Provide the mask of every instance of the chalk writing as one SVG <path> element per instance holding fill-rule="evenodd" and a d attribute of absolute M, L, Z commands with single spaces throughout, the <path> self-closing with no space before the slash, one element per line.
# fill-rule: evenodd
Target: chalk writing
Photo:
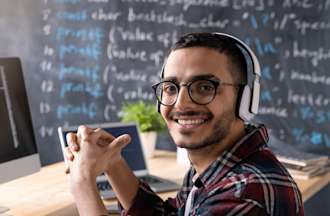
<path fill-rule="evenodd" d="M 65 83 L 61 83 L 60 90 L 60 98 L 64 98 L 68 93 L 80 93 L 84 94 L 86 93 L 91 96 L 97 98 L 101 97 L 103 94 L 100 84 L 90 83 L 81 83 L 63 82 Z"/>
<path fill-rule="evenodd" d="M 328 48 L 324 49 L 323 47 L 320 47 L 315 50 L 316 49 L 311 49 L 303 48 L 299 47 L 299 43 L 296 41 L 294 41 L 293 44 L 293 57 L 297 58 L 301 58 L 306 59 L 311 61 L 312 65 L 316 67 L 318 66 L 320 61 L 325 61 L 330 59 L 330 48 L 326 49 Z"/>
<path fill-rule="evenodd" d="M 83 67 L 69 66 L 65 66 L 65 64 L 63 62 L 61 65 L 60 63 L 59 76 L 59 80 L 62 80 L 66 78 L 66 77 L 75 76 L 83 77 L 94 82 L 98 81 L 99 77 L 100 68 L 98 65 L 93 67 Z"/>
<path fill-rule="evenodd" d="M 302 106 L 298 108 L 298 112 L 299 116 L 302 120 L 312 121 L 316 123 L 314 124 L 318 124 L 329 123 L 330 121 L 330 111 L 326 110 L 319 110 L 316 108 L 311 107 L 313 106 Z"/>
<path fill-rule="evenodd" d="M 296 127 L 298 128 L 292 128 L 292 133 L 294 137 L 297 142 L 306 143 L 310 143 L 314 145 L 325 145 L 326 147 L 330 147 L 330 135 L 326 133 L 316 130 L 314 130 L 310 132 L 303 128 Z"/>
<path fill-rule="evenodd" d="M 261 0 L 251 0 L 253 1 L 247 0 L 233 0 L 233 8 L 237 10 L 240 10 L 248 8 L 254 8 L 256 10 L 261 11 L 265 9 L 266 4 L 268 5 L 266 6 L 271 6 L 275 3 L 273 1 Z"/>
<path fill-rule="evenodd" d="M 306 8 L 306 9 L 310 8 L 314 6 L 312 1 L 310 0 L 284 0 L 282 6 L 284 7 L 282 8 L 298 7 Z"/>
<path fill-rule="evenodd" d="M 98 60 L 101 55 L 101 48 L 99 44 L 97 43 L 92 43 L 82 46 L 78 46 L 74 44 L 68 44 L 64 45 L 64 44 L 59 45 L 59 56 L 62 60 L 68 55 L 77 55 L 77 54 L 83 57 L 90 58 L 96 60 Z"/>
<path fill-rule="evenodd" d="M 41 102 L 39 107 L 41 115 L 42 114 L 43 114 L 51 112 L 51 107 L 48 103 L 42 102 Z"/>
<path fill-rule="evenodd" d="M 316 71 L 314 71 L 309 73 L 305 73 L 299 72 L 295 70 L 292 70 L 290 76 L 291 79 L 293 80 L 304 81 L 309 82 L 315 84 L 321 84 L 330 85 L 330 76 L 324 75 L 318 75 Z"/>
<path fill-rule="evenodd" d="M 64 4 L 67 3 L 76 4 L 80 2 L 82 0 L 55 0 L 56 3 L 60 3 Z"/>
<path fill-rule="evenodd" d="M 325 107 L 330 105 L 330 97 L 326 95 L 320 94 L 306 93 L 308 94 L 295 93 L 293 90 L 289 89 L 288 94 L 288 103 L 290 103 L 298 105 L 305 105 L 316 106 L 320 107 L 321 106 L 325 106 Z"/>
<path fill-rule="evenodd" d="M 63 40 L 63 39 L 68 37 L 70 38 L 74 38 L 83 41 L 93 41 L 99 43 L 100 43 L 103 37 L 104 37 L 103 32 L 100 28 L 96 28 L 84 29 L 86 28 L 79 29 L 75 29 L 61 26 L 57 28 L 56 33 L 56 39 L 59 41 Z"/>
<path fill-rule="evenodd" d="M 118 33 L 122 40 L 127 41 L 150 41 L 150 42 L 154 41 L 154 33 L 152 32 L 146 32 L 142 31 L 139 27 L 135 28 L 133 31 L 127 30 L 121 27 L 116 27 L 118 28 L 112 28 L 110 34 L 113 34 Z M 114 37 L 113 35 L 112 39 Z"/>
<path fill-rule="evenodd" d="M 148 61 L 147 60 L 147 52 L 144 50 L 134 50 L 130 47 L 129 47 L 125 49 L 119 49 L 118 46 L 109 44 L 107 50 L 107 54 L 109 59 L 119 59 L 124 60 L 122 59 L 133 60 L 138 60 L 144 62 Z"/>
<path fill-rule="evenodd" d="M 91 13 L 91 17 L 93 20 L 104 21 L 114 21 L 118 19 L 121 15 L 121 12 L 103 12 L 105 11 L 101 8 L 98 9 L 98 10 Z"/>
<path fill-rule="evenodd" d="M 284 118 L 288 117 L 288 113 L 287 109 L 283 107 L 282 108 L 278 107 L 280 108 L 274 107 L 267 107 L 261 106 L 259 109 L 259 113 L 265 115 L 274 115 L 278 117 L 282 117 Z"/>
<path fill-rule="evenodd" d="M 88 2 L 102 3 L 106 3 L 110 1 L 108 0 L 88 0 Z"/>
<path fill-rule="evenodd" d="M 54 128 L 52 127 L 41 126 L 39 129 L 39 133 L 43 138 L 48 136 L 52 136 L 54 132 Z"/>
<path fill-rule="evenodd" d="M 40 18 L 39 30 L 35 37 L 42 45 L 26 42 L 39 50 L 41 59 L 28 65 L 36 65 L 35 76 L 27 76 L 30 84 L 37 82 L 38 95 L 31 100 L 37 103 L 34 116 L 42 116 L 37 121 L 39 140 L 43 139 L 42 143 L 54 143 L 53 127 L 66 123 L 69 125 L 90 122 L 119 121 L 118 114 L 124 102 L 143 100 L 153 102 L 155 101 L 151 85 L 160 81 L 159 73 L 171 45 L 183 34 L 189 32 L 226 32 L 238 37 L 252 48 L 260 61 L 262 78 L 258 120 L 266 124 L 275 136 L 294 145 L 311 146 L 325 149 L 330 153 L 330 123 L 330 76 L 328 72 L 330 65 L 330 49 L 327 37 L 330 31 L 330 0 L 317 1 L 307 0 L 135 0 L 57 0 L 51 1 L 43 0 L 43 8 L 38 11 Z M 248 74 L 253 69 L 248 59 Z M 35 50 L 31 49 L 30 55 L 34 55 Z"/>
<path fill-rule="evenodd" d="M 182 5 L 183 10 L 186 11 L 192 7 L 201 7 L 199 6 L 208 7 L 229 7 L 230 5 L 230 1 L 226 0 L 210 0 L 206 1 L 198 0 L 191 1 L 183 0 L 169 0 L 169 5 L 175 6 L 178 5 Z"/>
<path fill-rule="evenodd" d="M 59 104 L 56 109 L 57 118 L 59 119 L 63 119 L 65 117 L 69 117 L 73 115 L 78 116 L 76 117 L 83 116 L 92 119 L 96 117 L 97 111 L 97 105 L 94 103 L 86 104 L 88 103 L 83 103 L 79 105 L 65 104 Z"/>
<path fill-rule="evenodd" d="M 177 16 L 168 14 L 168 12 L 164 11 L 159 14 L 152 10 L 146 13 L 137 13 L 131 6 L 129 9 L 128 15 L 128 19 L 127 17 L 128 22 L 144 21 L 145 22 L 155 22 L 161 24 L 168 23 L 166 24 L 171 24 L 175 26 L 183 26 L 187 25 L 187 23 L 184 19 L 183 13 Z"/>
<path fill-rule="evenodd" d="M 304 20 L 295 20 L 294 23 L 298 31 L 303 35 L 304 35 L 309 32 L 312 31 L 325 30 L 330 29 L 330 21 L 316 21 L 312 22 Z"/>
<path fill-rule="evenodd" d="M 84 11 L 72 12 L 62 11 L 64 12 L 59 12 L 57 13 L 57 17 L 59 20 L 76 21 L 80 22 L 82 21 L 86 21 L 88 18 L 87 12 L 85 9 Z"/>
<path fill-rule="evenodd" d="M 128 91 L 124 92 L 124 96 L 123 94 L 125 100 L 135 100 L 137 99 L 142 100 L 153 100 L 154 98 L 154 94 L 152 92 L 148 91 L 143 91 L 141 87 L 139 87 L 135 90 L 126 90 Z"/>

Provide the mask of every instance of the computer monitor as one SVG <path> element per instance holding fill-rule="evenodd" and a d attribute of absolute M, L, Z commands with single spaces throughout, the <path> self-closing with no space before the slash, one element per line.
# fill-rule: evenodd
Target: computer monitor
<path fill-rule="evenodd" d="M 28 102 L 22 71 L 21 63 L 18 58 L 0 58 L 0 117 L 1 121 L 0 126 L 0 184 L 16 178 L 27 175 L 40 170 L 40 161 L 36 145 Z"/>

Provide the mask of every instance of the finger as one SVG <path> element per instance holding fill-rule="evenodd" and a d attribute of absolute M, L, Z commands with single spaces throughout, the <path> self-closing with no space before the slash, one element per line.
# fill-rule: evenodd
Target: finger
<path fill-rule="evenodd" d="M 65 158 L 66 156 L 65 165 L 65 174 L 69 174 L 70 173 L 70 169 L 69 165 L 70 161 L 73 161 L 74 157 L 74 156 L 71 151 L 69 147 L 66 147 L 65 150 Z"/>
<path fill-rule="evenodd" d="M 69 166 L 66 166 L 65 170 L 65 174 L 69 174 L 70 173 L 70 169 Z"/>
<path fill-rule="evenodd" d="M 77 133 L 78 139 L 82 140 L 87 139 L 88 139 L 89 135 L 94 132 L 94 130 L 84 125 L 80 125 L 78 128 Z"/>
<path fill-rule="evenodd" d="M 119 150 L 123 149 L 125 147 L 131 142 L 131 138 L 130 135 L 126 134 L 123 134 L 112 141 L 108 148 L 111 149 L 115 148 Z"/>
<path fill-rule="evenodd" d="M 68 133 L 66 136 L 67 143 L 70 149 L 70 150 L 78 152 L 76 151 L 79 151 L 80 147 L 77 141 L 78 141 L 77 135 L 74 133 Z"/>
<path fill-rule="evenodd" d="M 100 128 L 95 129 L 97 130 L 93 130 L 96 132 L 92 135 L 97 139 L 97 145 L 101 146 L 101 147 L 109 145 L 115 138 L 113 135 Z"/>
<path fill-rule="evenodd" d="M 70 148 L 68 147 L 66 147 L 65 150 L 65 156 L 67 160 L 72 161 L 73 161 L 74 157 L 74 155 L 72 153 Z"/>

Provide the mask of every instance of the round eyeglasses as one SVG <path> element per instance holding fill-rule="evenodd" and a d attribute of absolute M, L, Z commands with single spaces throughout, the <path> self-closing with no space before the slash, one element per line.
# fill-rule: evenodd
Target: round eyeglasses
<path fill-rule="evenodd" d="M 199 105 L 206 105 L 212 102 L 216 95 L 218 87 L 221 85 L 238 86 L 241 84 L 235 84 L 223 82 L 219 79 L 218 81 L 206 79 L 199 79 L 188 83 L 182 84 L 178 84 L 173 81 L 163 81 L 153 85 L 152 87 L 154 90 L 157 100 L 163 105 L 167 106 L 171 106 L 176 103 L 181 86 L 186 86 L 188 90 L 189 98 L 195 103 Z"/>

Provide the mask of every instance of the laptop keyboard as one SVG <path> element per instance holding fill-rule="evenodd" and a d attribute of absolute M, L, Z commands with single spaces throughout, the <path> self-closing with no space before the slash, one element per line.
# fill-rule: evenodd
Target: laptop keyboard
<path fill-rule="evenodd" d="M 97 186 L 98 190 L 102 191 L 111 190 L 112 188 L 110 184 L 109 185 L 108 181 L 103 181 L 101 182 L 97 182 Z"/>
<path fill-rule="evenodd" d="M 142 176 L 137 178 L 141 179 L 140 180 L 149 184 L 152 184 L 158 183 L 162 182 L 158 179 L 151 176 Z"/>
<path fill-rule="evenodd" d="M 151 176 L 141 176 L 137 178 L 141 179 L 140 180 L 149 184 L 155 184 L 160 183 L 162 182 L 158 179 Z M 98 190 L 104 191 L 107 190 L 111 190 L 112 188 L 110 184 L 109 185 L 108 181 L 103 181 L 101 182 L 97 182 L 97 186 Z"/>

